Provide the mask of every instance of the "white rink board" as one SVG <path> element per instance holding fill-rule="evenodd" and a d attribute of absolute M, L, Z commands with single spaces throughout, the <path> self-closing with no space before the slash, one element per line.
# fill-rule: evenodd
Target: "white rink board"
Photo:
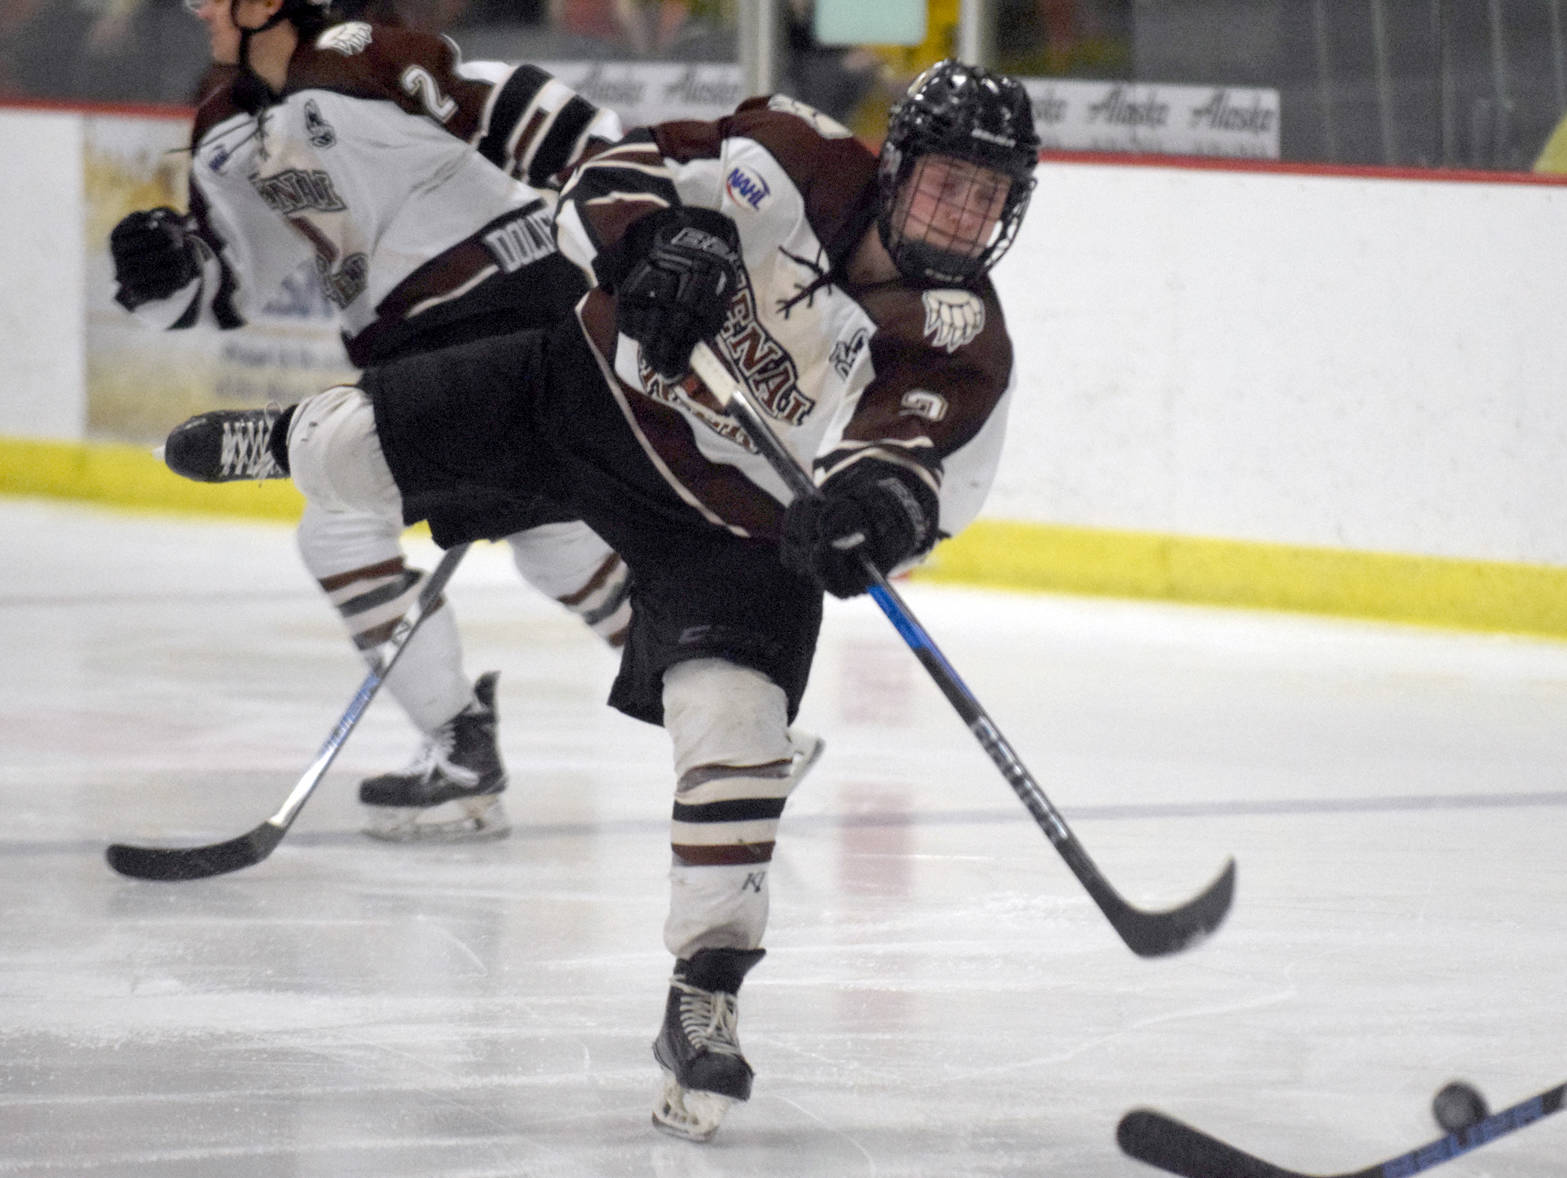
<path fill-rule="evenodd" d="M 84 291 L 82 138 L 83 121 L 80 115 L 45 111 L 0 109 L 0 154 L 8 163 L 0 172 L 0 212 L 9 231 L 0 254 L 0 412 L 0 433 L 41 438 L 80 439 L 85 423 Z"/>
<path fill-rule="evenodd" d="M 1567 273 L 1549 262 L 1567 191 L 1551 185 L 1395 179 L 1052 161 L 1041 167 L 1035 202 L 1019 242 L 997 273 L 1018 347 L 1022 385 L 989 518 L 1549 565 L 1567 565 L 1567 403 L 1556 387 L 1567 344 L 1555 321 L 1567 298 Z M 0 386 L 0 436 L 73 436 L 81 405 L 80 290 L 62 285 L 81 273 L 82 232 L 80 195 L 69 190 L 73 115 L 0 109 L 0 142 L 14 145 L 15 168 L 0 188 L 7 223 L 29 225 L 31 246 L 6 252 L 0 330 L 10 378 Z M 42 117 L 57 125 L 46 135 L 31 132 Z"/>
<path fill-rule="evenodd" d="M 1567 402 L 1561 393 L 1567 342 L 1557 323 L 1567 299 L 1567 273 L 1545 251 L 1567 209 L 1567 187 L 1402 180 L 1108 165 L 1046 164 L 1022 236 L 996 277 L 1019 348 L 1021 391 L 989 516 L 1189 535 L 1545 564 L 1567 564 Z"/>

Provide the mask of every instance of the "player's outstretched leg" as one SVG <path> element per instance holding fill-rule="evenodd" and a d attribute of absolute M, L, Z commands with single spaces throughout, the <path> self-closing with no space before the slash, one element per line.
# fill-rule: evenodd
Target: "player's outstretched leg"
<path fill-rule="evenodd" d="M 671 819 L 671 901 L 664 932 L 665 943 L 676 959 L 663 1027 L 653 1049 L 666 1081 L 652 1116 L 657 1128 L 696 1142 L 712 1138 L 729 1103 L 749 1098 L 752 1074 L 737 1042 L 736 995 L 746 973 L 760 959 L 769 903 L 768 875 L 780 818 L 788 797 L 820 754 L 820 739 L 788 729 L 786 692 L 762 672 L 717 657 L 677 662 L 663 674 L 663 719 L 672 741 L 677 784 Z"/>
<path fill-rule="evenodd" d="M 502 799 L 508 778 L 497 746 L 496 672 L 487 672 L 474 683 L 474 701 L 427 736 L 418 756 L 407 769 L 362 781 L 359 798 L 368 811 L 367 835 L 389 841 L 464 840 L 502 837 L 510 830 Z"/>
<path fill-rule="evenodd" d="M 188 419 L 169 433 L 163 449 L 164 462 L 176 473 L 191 480 L 207 482 L 250 481 L 288 477 L 287 461 L 273 441 L 274 426 L 281 415 L 275 407 L 249 410 L 226 410 L 207 412 Z"/>
<path fill-rule="evenodd" d="M 651 1115 L 655 1126 L 664 1132 L 700 1143 L 712 1139 L 729 1104 L 749 1099 L 754 1072 L 741 1053 L 737 1028 L 737 993 L 747 972 L 765 955 L 765 950 L 704 949 L 676 962 L 669 990 L 662 1029 L 652 1048 L 664 1072 L 663 1089 Z"/>

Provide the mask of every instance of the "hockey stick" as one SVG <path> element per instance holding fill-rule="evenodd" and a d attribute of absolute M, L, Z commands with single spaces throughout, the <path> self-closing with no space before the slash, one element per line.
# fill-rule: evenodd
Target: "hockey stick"
<path fill-rule="evenodd" d="M 1117 1129 L 1117 1140 L 1123 1152 L 1154 1167 L 1189 1178 L 1320 1178 L 1269 1164 L 1184 1123 L 1153 1110 L 1139 1108 L 1124 1115 Z M 1453 1159 L 1562 1109 L 1567 1084 L 1563 1084 L 1495 1113 L 1468 1128 L 1433 1141 L 1375 1165 L 1325 1178 L 1407 1178 Z"/>
<path fill-rule="evenodd" d="M 1180 951 L 1213 931 L 1221 923 L 1233 900 L 1236 866 L 1232 858 L 1208 887 L 1192 900 L 1168 911 L 1148 911 L 1132 907 L 1108 882 L 996 726 L 886 578 L 866 557 L 865 566 L 873 581 L 869 593 L 949 701 L 1047 837 L 1129 948 L 1141 957 L 1158 956 Z M 810 475 L 783 445 L 752 401 L 706 344 L 699 342 L 690 359 L 694 370 L 730 415 L 736 419 L 769 464 L 797 497 L 818 494 Z"/>
<path fill-rule="evenodd" d="M 371 670 L 312 762 L 276 813 L 248 833 L 223 842 L 190 848 L 165 848 L 111 844 L 106 851 L 107 862 L 117 873 L 136 878 L 161 881 L 179 881 L 205 878 L 253 866 L 267 857 L 278 845 L 350 735 L 417 629 L 430 613 L 467 550 L 467 543 L 448 549 L 421 588 L 416 601 L 372 658 Z"/>

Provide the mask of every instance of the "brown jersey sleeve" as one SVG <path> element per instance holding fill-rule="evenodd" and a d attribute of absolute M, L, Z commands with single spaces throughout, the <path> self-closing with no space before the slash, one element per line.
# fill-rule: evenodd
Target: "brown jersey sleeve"
<path fill-rule="evenodd" d="M 491 163 L 536 188 L 549 187 L 586 152 L 603 144 L 594 134 L 605 112 L 532 64 L 490 68 L 480 73 L 462 71 L 458 48 L 448 39 L 396 26 L 351 24 L 331 27 L 297 52 L 290 67 L 289 90 L 323 87 L 356 97 L 392 102 L 410 114 L 430 119 L 454 136 L 470 143 Z"/>
<path fill-rule="evenodd" d="M 875 458 L 922 470 L 934 489 L 939 489 L 943 459 L 976 437 L 1006 393 L 1012 371 L 1013 349 L 993 287 L 987 281 L 974 290 L 950 289 L 923 290 L 899 283 L 866 293 L 861 300 L 879 326 L 870 343 L 875 376 L 862 392 L 839 445 L 816 460 L 819 478 L 826 479 L 861 458 Z"/>

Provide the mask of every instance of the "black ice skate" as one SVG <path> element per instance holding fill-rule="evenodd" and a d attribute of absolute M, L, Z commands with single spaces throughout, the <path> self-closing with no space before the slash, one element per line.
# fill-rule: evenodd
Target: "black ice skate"
<path fill-rule="evenodd" d="M 288 477 L 288 472 L 280 465 L 271 448 L 273 427 L 281 414 L 274 408 L 250 410 L 222 410 L 196 415 L 178 426 L 168 435 L 161 455 L 169 469 L 186 478 L 204 482 L 255 481 Z"/>
<path fill-rule="evenodd" d="M 754 1073 L 742 1055 L 737 1036 L 737 992 L 747 972 L 765 955 L 765 950 L 705 949 L 675 963 L 662 1029 L 653 1046 L 654 1056 L 664 1070 L 664 1086 L 651 1118 L 657 1129 L 698 1143 L 712 1139 L 729 1104 L 749 1099 Z"/>
<path fill-rule="evenodd" d="M 360 800 L 368 809 L 367 835 L 390 841 L 465 840 L 503 837 L 510 829 L 501 797 L 508 781 L 497 746 L 496 671 L 480 676 L 474 687 L 476 700 L 428 737 L 419 754 L 407 770 L 366 779 L 360 786 Z"/>

